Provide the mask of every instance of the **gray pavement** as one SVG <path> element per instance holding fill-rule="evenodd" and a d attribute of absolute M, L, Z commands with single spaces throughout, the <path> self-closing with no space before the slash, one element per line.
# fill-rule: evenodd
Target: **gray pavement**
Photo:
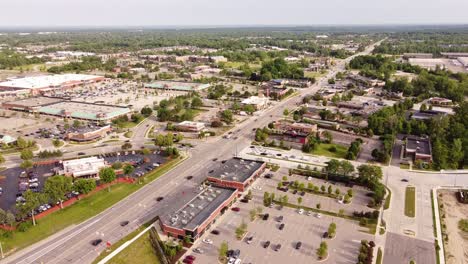
<path fill-rule="evenodd" d="M 2 263 L 91 263 L 104 249 L 105 245 L 94 247 L 90 245 L 90 241 L 99 237 L 106 241 L 115 243 L 144 223 L 156 216 L 175 210 L 180 206 L 177 202 L 184 192 L 193 190 L 194 185 L 204 180 L 204 172 L 213 158 L 226 159 L 233 156 L 237 149 L 241 149 L 249 145 L 252 139 L 252 128 L 263 126 L 274 120 L 281 118 L 284 108 L 293 109 L 297 101 L 297 97 L 291 97 L 283 101 L 277 103 L 269 109 L 263 112 L 263 116 L 256 121 L 254 117 L 238 125 L 239 132 L 235 132 L 236 140 L 230 139 L 214 138 L 208 139 L 194 149 L 190 151 L 190 158 L 164 176 L 159 178 L 100 214 L 78 225 L 73 226 L 18 252 L 1 261 Z M 299 90 L 301 96 L 316 92 L 320 86 L 326 83 L 327 79 L 335 75 L 337 71 L 343 70 L 346 64 L 352 57 L 337 63 L 334 69 L 330 70 L 328 74 L 311 87 Z M 107 146 L 97 148 L 92 151 L 86 150 L 87 154 L 110 152 L 121 146 Z M 158 203 L 154 200 L 159 196 L 166 196 L 165 203 Z M 120 227 L 119 223 L 125 220 L 130 221 L 129 225 L 124 228 Z M 188 175 L 195 175 L 194 179 L 189 182 L 184 178 Z M 356 55 L 370 53 L 374 46 L 370 46 L 365 52 Z M 72 154 L 66 152 L 66 156 Z"/>

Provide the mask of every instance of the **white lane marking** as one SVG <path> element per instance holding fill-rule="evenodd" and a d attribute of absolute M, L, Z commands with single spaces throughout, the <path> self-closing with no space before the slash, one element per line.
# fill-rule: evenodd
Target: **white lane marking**
<path fill-rule="evenodd" d="M 21 261 L 16 263 L 19 263 L 17 264 L 24 263 L 32 263 L 39 258 L 50 252 L 59 246 L 62 245 L 73 237 L 80 233 L 84 230 L 91 226 L 92 226 L 101 220 L 101 218 L 98 218 L 81 228 L 59 240 L 39 251 L 30 255 Z"/>

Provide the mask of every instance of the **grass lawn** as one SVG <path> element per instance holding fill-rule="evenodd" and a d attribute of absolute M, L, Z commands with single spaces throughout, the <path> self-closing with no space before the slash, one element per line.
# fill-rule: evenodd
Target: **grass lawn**
<path fill-rule="evenodd" d="M 149 235 L 148 231 L 139 238 L 118 254 L 106 263 L 113 264 L 125 264 L 129 263 L 136 264 L 144 264 L 148 263 L 159 264 L 160 262 L 150 242 Z"/>
<path fill-rule="evenodd" d="M 138 123 L 133 122 L 129 121 L 125 122 L 121 122 L 116 125 L 119 128 L 131 128 L 135 127 Z"/>
<path fill-rule="evenodd" d="M 108 192 L 107 189 L 99 191 L 91 196 L 84 198 L 72 205 L 42 218 L 37 221 L 37 226 L 29 228 L 27 231 L 23 232 L 16 231 L 12 232 L 10 237 L 1 239 L 4 252 L 11 253 L 30 245 L 43 239 L 73 224 L 78 224 L 94 216 L 123 199 L 143 186 L 167 172 L 184 159 L 180 158 L 170 161 L 160 167 L 156 170 L 143 178 L 143 184 L 116 184 L 111 187 L 111 192 Z"/>
<path fill-rule="evenodd" d="M 128 131 L 123 135 L 127 138 L 131 138 L 133 136 L 133 132 L 132 131 Z"/>
<path fill-rule="evenodd" d="M 405 208 L 404 212 L 406 216 L 411 217 L 415 217 L 415 195 L 416 195 L 415 191 L 415 187 L 406 187 L 405 196 Z"/>
<path fill-rule="evenodd" d="M 319 72 L 304 72 L 304 77 L 309 78 L 317 78 L 315 79 L 322 77 L 326 74 L 326 72 L 323 74 Z"/>
<path fill-rule="evenodd" d="M 118 248 L 123 244 L 136 236 L 146 228 L 150 225 L 150 223 L 146 223 L 138 228 L 134 231 L 129 234 L 128 235 L 117 242 L 111 245 L 111 247 L 107 250 L 103 251 L 93 262 L 93 264 L 97 263 Z M 127 247 L 128 248 L 122 251 L 123 252 L 127 251 L 127 249 L 133 245 L 138 242 L 136 241 L 131 245 Z"/>
<path fill-rule="evenodd" d="M 400 164 L 400 168 L 403 169 L 409 169 L 410 168 L 409 164 Z"/>
<path fill-rule="evenodd" d="M 319 143 L 317 149 L 312 152 L 312 154 L 321 156 L 325 156 L 333 158 L 345 158 L 348 148 L 345 146 L 337 144 L 329 144 L 321 143 L 320 145 Z M 333 145 L 336 149 L 335 153 L 329 150 Z"/>
<path fill-rule="evenodd" d="M 376 264 L 382 264 L 383 255 L 382 252 L 381 248 L 379 246 L 377 254 Z"/>

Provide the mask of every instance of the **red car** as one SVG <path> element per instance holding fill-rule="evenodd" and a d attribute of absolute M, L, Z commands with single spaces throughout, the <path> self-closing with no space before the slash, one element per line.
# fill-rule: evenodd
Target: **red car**
<path fill-rule="evenodd" d="M 192 255 L 189 255 L 184 258 L 191 260 L 192 261 L 193 261 L 197 258 L 196 257 Z"/>
<path fill-rule="evenodd" d="M 183 263 L 190 264 L 194 263 L 192 262 L 194 261 L 187 258 L 186 257 L 183 261 Z"/>
<path fill-rule="evenodd" d="M 240 210 L 240 208 L 238 207 L 234 207 L 233 206 L 232 211 L 239 212 Z"/>

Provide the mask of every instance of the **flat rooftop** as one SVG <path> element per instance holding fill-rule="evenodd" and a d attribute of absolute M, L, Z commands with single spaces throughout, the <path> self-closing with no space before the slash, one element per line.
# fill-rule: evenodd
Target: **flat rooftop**
<path fill-rule="evenodd" d="M 45 97 L 32 97 L 30 98 L 8 102 L 6 103 L 9 104 L 13 104 L 24 107 L 25 108 L 30 108 L 39 107 L 51 104 L 57 103 L 63 101 L 62 99 Z"/>
<path fill-rule="evenodd" d="M 430 142 L 428 139 L 408 136 L 406 139 L 406 149 L 409 150 L 416 150 L 416 153 L 420 154 L 431 155 L 431 151 Z"/>
<path fill-rule="evenodd" d="M 207 177 L 212 177 L 227 181 L 241 182 L 242 183 L 250 177 L 259 169 L 260 169 L 264 162 L 251 160 L 247 160 L 238 158 L 233 158 L 228 160 L 223 164 L 220 160 L 217 165 Z"/>
<path fill-rule="evenodd" d="M 160 89 L 172 90 L 187 91 L 196 91 L 205 89 L 209 87 L 210 86 L 209 84 L 195 83 L 188 82 L 166 81 L 158 81 L 147 84 L 145 84 L 145 88 Z"/>
<path fill-rule="evenodd" d="M 57 115 L 62 116 L 64 111 L 71 114 L 69 115 L 73 118 L 93 120 L 104 120 L 111 119 L 130 112 L 130 109 L 126 107 L 121 107 L 109 105 L 96 104 L 92 104 L 80 102 L 75 102 L 67 101 L 65 102 L 61 102 L 39 108 L 39 112 L 43 114 Z"/>
<path fill-rule="evenodd" d="M 162 216 L 161 219 L 166 225 L 180 229 L 194 230 L 208 219 L 214 211 L 218 208 L 237 191 L 233 189 L 220 188 L 211 186 L 202 190 L 178 210 L 176 212 Z"/>
<path fill-rule="evenodd" d="M 56 87 L 67 84 L 71 84 L 75 82 L 79 83 L 88 81 L 93 80 L 97 78 L 102 78 L 102 76 L 91 75 L 77 74 L 63 74 L 59 75 L 46 75 L 30 77 L 15 79 L 0 83 L 0 87 L 6 87 L 22 89 L 32 89 L 39 88 Z"/>

